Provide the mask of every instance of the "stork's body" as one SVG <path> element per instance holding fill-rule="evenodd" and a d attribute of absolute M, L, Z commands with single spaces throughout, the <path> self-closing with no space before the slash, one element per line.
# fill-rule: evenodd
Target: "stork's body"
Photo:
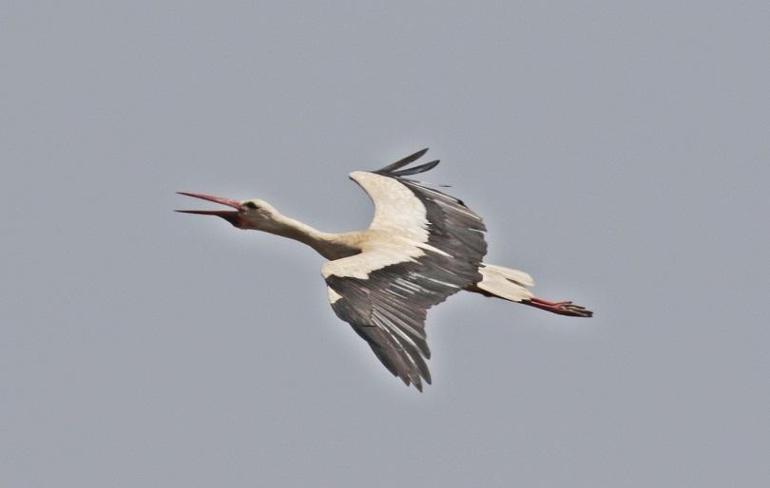
<path fill-rule="evenodd" d="M 260 200 L 238 201 L 196 193 L 181 193 L 233 207 L 236 211 L 180 211 L 222 217 L 238 228 L 260 230 L 293 239 L 307 244 L 328 260 L 322 268 L 331 306 L 340 318 L 350 323 L 358 334 L 367 341 L 378 358 L 392 373 L 421 390 L 423 379 L 430 384 L 430 374 L 425 361 L 430 355 L 424 326 L 427 310 L 458 291 L 464 290 L 524 304 L 567 316 L 590 317 L 591 312 L 570 302 L 551 302 L 534 297 L 528 288 L 535 284 L 526 272 L 482 263 L 487 247 L 484 237 L 485 227 L 481 218 L 458 199 L 405 177 L 431 170 L 439 161 L 434 161 L 408 169 L 401 169 L 423 156 L 427 150 L 423 150 L 375 172 L 355 171 L 349 176 L 364 189 L 375 204 L 375 215 L 367 230 L 337 234 L 322 232 L 281 214 L 269 204 Z"/>

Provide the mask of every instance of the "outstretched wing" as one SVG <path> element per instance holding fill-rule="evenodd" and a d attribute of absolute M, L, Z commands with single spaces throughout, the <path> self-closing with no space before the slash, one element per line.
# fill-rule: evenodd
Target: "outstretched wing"
<path fill-rule="evenodd" d="M 375 214 L 360 254 L 328 262 L 322 268 L 329 290 L 329 298 L 335 313 L 342 319 L 350 323 L 358 334 L 367 341 L 376 355 L 391 373 L 422 391 L 422 379 L 430 384 L 430 373 L 425 362 L 430 356 L 424 325 L 428 308 L 481 279 L 478 269 L 486 252 L 483 220 L 458 199 L 404 177 L 429 170 L 439 163 L 434 161 L 408 169 L 399 170 L 421 157 L 427 150 L 423 150 L 377 171 L 351 173 L 351 178 L 365 190 L 375 204 Z"/>

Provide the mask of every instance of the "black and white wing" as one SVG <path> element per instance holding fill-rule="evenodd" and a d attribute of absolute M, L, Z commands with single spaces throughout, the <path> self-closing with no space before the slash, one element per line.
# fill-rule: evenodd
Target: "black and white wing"
<path fill-rule="evenodd" d="M 356 332 L 367 341 L 376 355 L 391 373 L 400 378 L 408 385 L 412 383 L 421 391 L 422 381 L 431 382 L 430 373 L 425 361 L 430 357 L 424 325 L 428 309 L 469 285 L 477 283 L 482 278 L 478 270 L 486 251 L 483 220 L 458 199 L 404 177 L 429 170 L 439 163 L 434 161 L 408 169 L 398 170 L 425 155 L 426 149 L 375 172 L 356 171 L 350 175 L 369 195 L 375 206 L 375 214 L 359 254 L 327 262 L 321 270 L 328 286 L 329 298 L 336 315 L 351 324 Z"/>

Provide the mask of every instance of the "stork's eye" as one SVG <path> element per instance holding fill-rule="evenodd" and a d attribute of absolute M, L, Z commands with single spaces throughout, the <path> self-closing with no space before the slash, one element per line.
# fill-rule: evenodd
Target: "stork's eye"
<path fill-rule="evenodd" d="M 256 209 L 257 207 L 257 206 L 254 202 L 250 201 L 246 202 L 243 205 L 251 209 Z"/>

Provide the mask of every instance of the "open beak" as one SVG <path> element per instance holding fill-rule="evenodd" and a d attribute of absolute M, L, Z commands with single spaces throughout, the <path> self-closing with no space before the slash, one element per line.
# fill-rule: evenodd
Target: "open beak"
<path fill-rule="evenodd" d="M 241 203 L 239 201 L 211 195 L 199 193 L 183 192 L 177 192 L 178 194 L 208 201 L 231 207 L 237 210 L 234 211 L 228 210 L 176 210 L 176 212 L 190 214 L 217 216 L 226 220 L 236 227 L 240 227 L 240 215 L 239 211 L 241 207 Z"/>

